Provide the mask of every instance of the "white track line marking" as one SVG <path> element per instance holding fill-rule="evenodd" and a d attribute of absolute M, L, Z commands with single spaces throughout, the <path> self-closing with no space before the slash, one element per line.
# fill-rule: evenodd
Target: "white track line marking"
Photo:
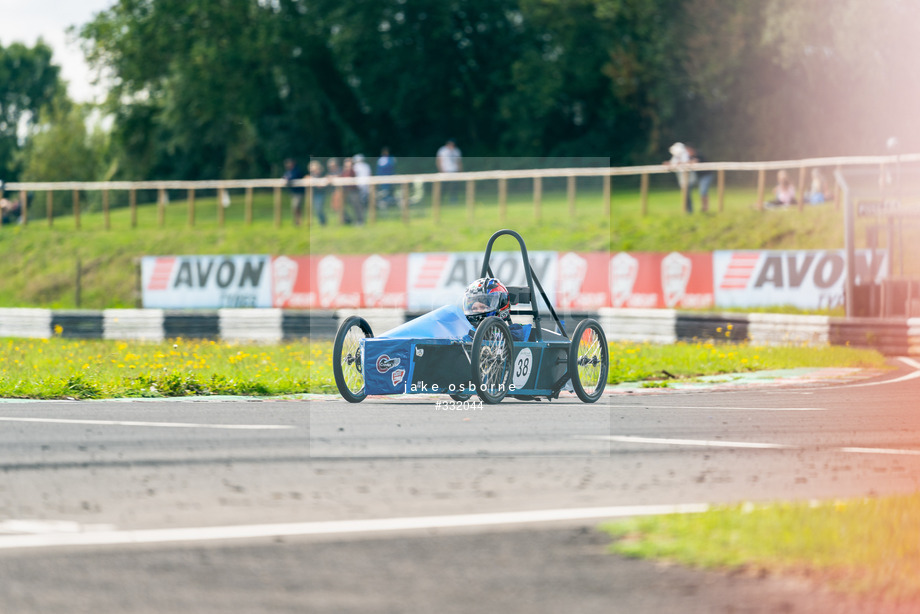
<path fill-rule="evenodd" d="M 787 449 L 791 447 L 783 444 L 748 442 L 736 442 L 716 440 L 700 440 L 657 438 L 652 438 L 629 436 L 585 436 L 579 438 L 583 439 L 604 440 L 626 443 L 643 443 L 667 445 L 711 447 L 745 448 L 768 449 Z"/>
<path fill-rule="evenodd" d="M 874 448 L 850 447 L 839 448 L 844 452 L 868 454 L 900 455 L 920 455 L 920 450 L 898 449 Z"/>
<path fill-rule="evenodd" d="M 894 379 L 876 382 L 860 383 L 837 386 L 833 387 L 833 389 L 876 386 L 881 385 L 893 384 L 920 378 L 920 363 L 919 363 L 908 357 L 898 357 L 898 360 L 916 370 L 914 372 Z"/>
<path fill-rule="evenodd" d="M 289 425 L 228 424 L 213 424 L 191 423 L 165 422 L 125 421 L 103 420 L 70 419 L 34 418 L 14 417 L 0 417 L 0 421 L 9 422 L 45 423 L 65 424 L 109 426 L 157 427 L 170 428 L 196 428 L 238 430 L 270 430 L 291 429 L 296 427 Z"/>
<path fill-rule="evenodd" d="M 660 409 L 695 410 L 721 410 L 744 411 L 827 411 L 827 408 L 805 407 L 747 407 L 725 406 L 686 406 L 682 405 L 676 406 L 643 406 L 644 409 Z"/>
<path fill-rule="evenodd" d="M 574 439 L 605 440 L 626 443 L 642 443 L 663 445 L 708 447 L 746 448 L 763 449 L 801 449 L 803 446 L 770 443 L 748 442 L 736 442 L 716 440 L 697 440 L 662 438 L 654 438 L 630 436 L 579 436 Z M 895 455 L 907 455 L 920 456 L 920 450 L 906 449 L 872 448 L 860 447 L 841 447 L 829 449 L 837 451 L 849 453 Z"/>
<path fill-rule="evenodd" d="M 192 542 L 294 536 L 351 534 L 464 527 L 482 527 L 573 520 L 594 519 L 670 514 L 700 513 L 710 508 L 705 504 L 678 504 L 672 505 L 619 506 L 611 507 L 562 509 L 480 514 L 298 523 L 114 531 L 87 531 L 79 533 L 56 533 L 29 535 L 0 536 L 0 549 L 143 544 L 174 542 Z"/>

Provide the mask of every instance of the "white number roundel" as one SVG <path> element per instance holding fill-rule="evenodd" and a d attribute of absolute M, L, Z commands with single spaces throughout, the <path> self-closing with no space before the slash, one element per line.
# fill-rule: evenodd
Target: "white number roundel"
<path fill-rule="evenodd" d="M 530 348 L 523 348 L 517 355 L 513 369 L 512 380 L 513 386 L 517 389 L 525 388 L 533 369 L 533 360 L 532 353 Z"/>

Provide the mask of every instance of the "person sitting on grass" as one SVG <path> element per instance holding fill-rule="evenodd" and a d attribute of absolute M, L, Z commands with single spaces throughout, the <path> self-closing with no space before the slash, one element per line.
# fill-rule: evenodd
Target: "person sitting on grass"
<path fill-rule="evenodd" d="M 767 208 L 779 208 L 791 206 L 797 204 L 796 189 L 785 170 L 779 170 L 777 177 L 777 184 L 774 190 L 774 199 L 766 203 Z"/>

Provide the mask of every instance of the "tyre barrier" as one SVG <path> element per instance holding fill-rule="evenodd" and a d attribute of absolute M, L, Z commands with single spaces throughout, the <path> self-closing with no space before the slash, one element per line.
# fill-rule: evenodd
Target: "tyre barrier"
<path fill-rule="evenodd" d="M 339 323 L 351 315 L 363 316 L 375 331 L 386 331 L 419 315 L 396 309 L 330 310 L 299 311 L 275 309 L 221 309 L 214 311 L 146 309 L 109 309 L 100 311 L 0 308 L 0 337 L 33 338 L 96 338 L 151 341 L 177 338 L 218 339 L 234 342 L 268 343 L 305 338 L 329 340 L 334 338 Z M 920 319 L 835 318 L 822 316 L 750 313 L 701 313 L 659 309 L 607 309 L 595 313 L 561 314 L 567 329 L 573 330 L 580 320 L 590 316 L 600 321 L 609 341 L 672 343 L 679 341 L 748 342 L 757 345 L 844 345 L 875 349 L 886 355 L 920 355 Z"/>

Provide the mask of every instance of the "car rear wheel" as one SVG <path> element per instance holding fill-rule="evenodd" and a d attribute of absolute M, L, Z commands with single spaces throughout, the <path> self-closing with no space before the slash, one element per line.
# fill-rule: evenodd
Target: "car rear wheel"
<path fill-rule="evenodd" d="M 513 341 L 509 327 L 500 317 L 490 316 L 482 321 L 477 327 L 472 346 L 473 381 L 478 395 L 485 404 L 499 403 L 509 391 L 512 374 Z"/>
<path fill-rule="evenodd" d="M 335 381 L 338 389 L 343 398 L 350 403 L 357 403 L 363 401 L 366 397 L 366 392 L 363 359 L 363 340 L 374 336 L 372 330 L 366 320 L 357 316 L 352 316 L 343 321 L 336 335 L 333 350 L 333 369 Z"/>

